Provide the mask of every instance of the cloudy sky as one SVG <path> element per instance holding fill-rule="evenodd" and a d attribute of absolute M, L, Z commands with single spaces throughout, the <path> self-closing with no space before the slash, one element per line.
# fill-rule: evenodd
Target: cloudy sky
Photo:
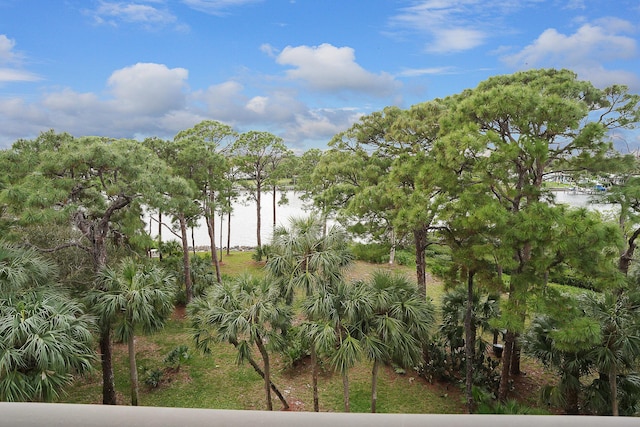
<path fill-rule="evenodd" d="M 623 83 L 636 93 L 640 92 L 640 2 L 634 0 L 345 0 L 0 0 L 0 149 L 20 138 L 31 138 L 48 129 L 80 135 L 101 135 L 141 139 L 147 136 L 168 138 L 206 118 L 230 124 L 238 131 L 265 130 L 282 137 L 291 149 L 323 148 L 335 133 L 342 131 L 361 116 L 389 105 L 405 106 L 470 89 L 489 76 L 540 67 L 570 68 L 599 87 Z M 636 135 L 627 143 L 640 145 Z"/>

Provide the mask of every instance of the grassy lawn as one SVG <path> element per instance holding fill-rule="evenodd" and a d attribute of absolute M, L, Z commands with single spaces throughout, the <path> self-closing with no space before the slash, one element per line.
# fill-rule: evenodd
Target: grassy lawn
<path fill-rule="evenodd" d="M 259 375 L 247 364 L 237 366 L 235 349 L 230 344 L 218 344 L 212 348 L 211 354 L 202 354 L 195 349 L 188 320 L 184 314 L 184 308 L 178 308 L 165 328 L 152 336 L 140 336 L 136 337 L 137 357 L 140 379 L 140 405 L 150 406 L 225 409 L 266 409 L 263 382 Z M 461 389 L 451 384 L 431 384 L 411 371 L 398 375 L 390 366 L 380 370 L 378 385 L 378 412 L 399 413 L 465 413 Z M 273 355 L 272 366 L 273 380 L 287 399 L 292 410 L 313 411 L 311 383 L 311 370 L 306 359 L 298 366 L 287 369 L 278 355 Z M 363 360 L 349 372 L 351 412 L 368 412 L 370 408 L 371 384 L 371 364 Z M 101 372 L 97 363 L 95 373 L 86 377 L 77 379 L 60 401 L 70 403 L 101 403 Z M 319 383 L 321 411 L 343 411 L 342 377 L 326 367 L 322 372 Z M 130 401 L 127 348 L 125 344 L 114 344 L 114 365 L 118 403 L 127 405 Z M 262 264 L 251 259 L 252 252 L 234 252 L 223 256 L 222 273 L 229 276 L 243 273 L 262 274 Z M 348 273 L 350 279 L 365 277 L 377 269 L 390 269 L 414 278 L 414 270 L 409 267 L 370 264 L 356 261 Z M 188 345 L 191 356 L 177 371 L 169 369 L 163 361 L 167 354 L 180 345 Z M 443 285 L 431 276 L 428 281 L 428 295 L 438 306 L 444 292 Z M 144 384 L 145 371 L 157 369 L 164 371 L 160 383 L 155 389 Z M 274 409 L 280 409 L 280 403 L 273 394 Z M 253 355 L 259 360 L 257 351 Z"/>

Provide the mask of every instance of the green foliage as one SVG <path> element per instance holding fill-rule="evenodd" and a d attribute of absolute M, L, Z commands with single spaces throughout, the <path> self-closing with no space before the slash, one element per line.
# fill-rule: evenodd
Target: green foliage
<path fill-rule="evenodd" d="M 304 332 L 303 328 L 299 326 L 292 326 L 289 330 L 285 338 L 286 342 L 282 351 L 284 369 L 289 369 L 294 368 L 301 364 L 310 354 L 310 345 L 309 340 L 304 339 L 302 335 Z"/>
<path fill-rule="evenodd" d="M 389 261 L 389 256 L 390 246 L 386 244 L 372 243 L 356 243 L 350 246 L 351 251 L 355 259 L 378 264 L 382 264 Z"/>
<path fill-rule="evenodd" d="M 257 262 L 261 262 L 264 259 L 268 260 L 271 252 L 271 247 L 268 245 L 264 244 L 261 246 L 256 247 L 252 255 L 252 259 Z"/>
<path fill-rule="evenodd" d="M 421 367 L 420 374 L 431 381 L 440 380 L 457 383 L 464 381 L 464 374 L 466 366 L 464 327 L 466 298 L 466 290 L 462 285 L 447 292 L 444 296 L 441 309 L 442 313 L 442 321 L 437 333 L 428 346 L 427 350 L 428 358 L 425 364 Z M 497 393 L 497 388 L 499 384 L 499 374 L 497 370 L 499 361 L 488 356 L 486 350 L 489 345 L 483 338 L 485 332 L 496 332 L 491 326 L 491 322 L 500 315 L 499 304 L 499 296 L 475 292 L 473 303 L 473 329 L 476 333 L 476 343 L 475 358 L 472 362 L 474 367 L 474 373 L 473 384 L 477 387 L 481 387 L 489 393 Z"/>
<path fill-rule="evenodd" d="M 181 364 L 185 362 L 191 358 L 191 354 L 188 345 L 180 345 L 175 348 L 170 352 L 166 356 L 163 361 L 165 365 L 172 369 L 176 371 L 180 371 Z"/>
<path fill-rule="evenodd" d="M 395 254 L 395 263 L 399 265 L 415 267 L 415 253 L 407 250 L 398 250 Z"/>
<path fill-rule="evenodd" d="M 162 370 L 156 368 L 154 369 L 143 369 L 143 383 L 151 388 L 156 388 L 161 384 L 162 378 L 164 374 Z"/>
<path fill-rule="evenodd" d="M 26 250 L 0 243 L 0 324 L 0 401 L 52 401 L 72 382 L 74 374 L 90 373 L 95 358 L 92 333 L 96 327 L 92 318 L 84 314 L 82 306 L 55 283 L 55 266 L 32 250 Z"/>

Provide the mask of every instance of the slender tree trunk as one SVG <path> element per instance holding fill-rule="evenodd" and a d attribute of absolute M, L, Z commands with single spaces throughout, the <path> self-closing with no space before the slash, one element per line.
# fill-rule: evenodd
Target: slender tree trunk
<path fill-rule="evenodd" d="M 350 406 L 349 385 L 348 372 L 344 371 L 346 372 L 342 372 L 343 391 L 344 411 L 348 413 L 349 411 L 350 413 Z"/>
<path fill-rule="evenodd" d="M 231 232 L 231 211 L 228 212 L 227 231 L 227 247 L 226 252 L 227 250 L 227 255 L 230 255 Z"/>
<path fill-rule="evenodd" d="M 610 368 L 608 378 L 610 389 L 611 398 L 612 414 L 614 416 L 619 416 L 619 411 L 617 385 L 617 371 L 615 365 Z"/>
<path fill-rule="evenodd" d="M 518 341 L 519 335 L 517 332 L 514 336 L 513 350 L 511 363 L 510 368 L 510 375 L 514 376 L 515 375 L 521 375 L 521 347 Z"/>
<path fill-rule="evenodd" d="M 186 220 L 184 214 L 180 213 L 179 216 L 179 220 L 181 232 L 182 247 L 183 253 L 183 260 L 184 278 L 185 284 L 186 304 L 190 303 L 193 297 L 192 283 L 191 276 L 190 258 L 189 254 L 188 245 L 186 226 Z"/>
<path fill-rule="evenodd" d="M 220 215 L 220 235 L 219 239 L 220 243 L 220 252 L 218 261 L 221 263 L 223 262 L 223 233 L 224 219 L 224 215 L 222 212 Z"/>
<path fill-rule="evenodd" d="M 101 363 L 103 379 L 103 404 L 108 405 L 116 405 L 117 403 L 115 389 L 114 373 L 112 363 L 111 327 L 107 326 L 102 328 L 100 339 Z"/>
<path fill-rule="evenodd" d="M 467 292 L 466 309 L 464 322 L 465 334 L 465 348 L 466 370 L 465 386 L 466 398 L 466 404 L 468 413 L 471 414 L 475 412 L 475 404 L 473 396 L 473 372 L 475 356 L 475 348 L 476 332 L 474 327 L 473 310 L 473 280 L 475 272 L 469 269 L 468 274 Z"/>
<path fill-rule="evenodd" d="M 270 390 L 270 386 L 271 382 L 270 377 L 270 364 L 269 357 L 268 353 L 260 336 L 258 335 L 256 338 L 256 344 L 260 352 L 263 359 L 264 374 L 264 378 L 266 399 L 267 410 L 272 411 L 273 409 L 272 400 Z"/>
<path fill-rule="evenodd" d="M 378 359 L 375 359 L 373 364 L 372 373 L 372 392 L 371 409 L 371 413 L 376 413 L 377 399 L 377 384 L 379 367 L 379 363 Z"/>
<path fill-rule="evenodd" d="M 112 405 L 117 405 L 112 355 L 111 324 L 101 325 L 100 340 L 101 362 L 103 377 L 103 404 Z M 105 241 L 107 233 L 108 222 L 103 220 L 100 224 L 89 227 L 90 232 L 85 227 L 81 227 L 85 235 L 89 232 L 90 240 L 93 242 L 93 256 L 94 270 L 96 277 L 107 266 L 107 251 Z"/>
<path fill-rule="evenodd" d="M 318 384 L 318 369 L 317 354 L 315 346 L 315 339 L 311 344 L 310 350 L 311 354 L 312 374 L 312 388 L 313 394 L 314 412 L 319 412 L 319 407 Z"/>
<path fill-rule="evenodd" d="M 499 400 L 504 402 L 508 398 L 510 375 L 510 370 L 512 358 L 515 335 L 512 331 L 508 330 L 505 335 L 504 346 L 502 356 L 502 365 L 498 396 Z"/>
<path fill-rule="evenodd" d="M 131 402 L 132 406 L 138 406 L 138 393 L 139 389 L 138 382 L 138 376 L 136 363 L 135 350 L 135 340 L 133 332 L 129 337 L 128 344 L 129 360 L 130 370 L 131 392 Z"/>
<path fill-rule="evenodd" d="M 191 234 L 192 248 L 192 252 L 195 257 L 196 254 L 196 249 L 194 232 L 194 228 L 192 225 L 190 228 Z"/>
<path fill-rule="evenodd" d="M 579 415 L 579 388 L 571 386 L 567 389 L 566 394 L 566 400 L 565 413 L 568 415 Z M 574 370 L 570 372 L 569 376 L 574 378 L 579 379 L 580 375 L 580 371 Z"/>
<path fill-rule="evenodd" d="M 272 197 L 273 207 L 272 206 L 273 214 L 273 227 L 275 230 L 276 224 L 276 209 L 277 201 L 276 192 L 277 188 L 276 185 L 273 185 L 272 193 Z"/>
<path fill-rule="evenodd" d="M 625 251 L 621 255 L 619 259 L 619 270 L 626 275 L 628 273 L 629 267 L 633 258 L 636 247 L 636 241 L 640 233 L 640 228 L 637 228 L 630 237 L 627 242 L 627 247 Z"/>
<path fill-rule="evenodd" d="M 285 398 L 273 382 L 269 381 L 270 383 L 271 390 L 273 390 L 276 395 L 283 405 L 284 410 L 289 410 L 289 405 Z M 249 355 L 247 358 L 247 360 L 253 368 L 260 376 L 264 381 L 265 377 L 265 374 L 255 360 Z M 230 339 L 230 343 L 237 348 L 239 344 L 238 344 L 237 340 Z"/>
<path fill-rule="evenodd" d="M 396 238 L 395 231 L 392 227 L 390 234 L 391 245 L 389 257 L 389 264 L 393 265 L 395 263 L 396 245 Z"/>
<path fill-rule="evenodd" d="M 214 205 L 215 201 L 214 199 L 215 195 L 212 193 L 209 197 L 208 205 L 206 211 L 206 219 L 211 249 L 211 260 L 216 272 L 216 279 L 218 283 L 222 283 L 220 269 L 216 245 L 215 232 L 215 212 Z"/>
<path fill-rule="evenodd" d="M 162 252 L 160 248 L 162 244 L 162 213 L 159 209 L 158 214 L 158 249 L 159 260 L 162 261 L 163 257 Z"/>
<path fill-rule="evenodd" d="M 426 232 L 423 230 L 414 230 L 414 235 L 416 254 L 416 272 L 417 282 L 419 294 L 421 297 L 426 298 L 426 268 L 425 253 L 427 237 L 426 236 Z"/>
<path fill-rule="evenodd" d="M 257 247 L 261 249 L 261 192 L 261 186 L 257 181 L 256 192 L 256 201 L 257 223 Z"/>

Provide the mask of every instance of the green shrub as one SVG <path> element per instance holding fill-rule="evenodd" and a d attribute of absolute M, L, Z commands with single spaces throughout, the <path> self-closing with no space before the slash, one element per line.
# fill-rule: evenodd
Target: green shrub
<path fill-rule="evenodd" d="M 415 266 L 415 254 L 409 251 L 405 250 L 400 250 L 396 252 L 395 257 L 395 263 L 399 265 L 408 266 Z"/>
<path fill-rule="evenodd" d="M 259 262 L 263 260 L 263 259 L 268 260 L 271 253 L 271 248 L 270 246 L 266 244 L 256 248 L 254 253 L 252 255 L 252 259 L 257 262 Z"/>
<path fill-rule="evenodd" d="M 356 243 L 351 248 L 352 253 L 357 260 L 378 264 L 387 263 L 389 259 L 390 246 L 385 244 L 373 243 L 366 244 L 362 243 Z"/>
<path fill-rule="evenodd" d="M 182 363 L 190 359 L 191 356 L 188 345 L 180 345 L 167 354 L 163 361 L 167 366 L 176 371 L 179 371 Z"/>
<path fill-rule="evenodd" d="M 163 374 L 162 370 L 156 368 L 151 370 L 143 369 L 143 383 L 151 388 L 156 388 L 160 385 Z"/>
<path fill-rule="evenodd" d="M 282 351 L 284 366 L 285 369 L 292 368 L 296 366 L 304 360 L 308 356 L 310 355 L 310 351 L 309 346 L 304 343 L 301 336 L 301 332 L 300 328 L 296 326 L 291 328 L 288 332 L 286 345 Z"/>

